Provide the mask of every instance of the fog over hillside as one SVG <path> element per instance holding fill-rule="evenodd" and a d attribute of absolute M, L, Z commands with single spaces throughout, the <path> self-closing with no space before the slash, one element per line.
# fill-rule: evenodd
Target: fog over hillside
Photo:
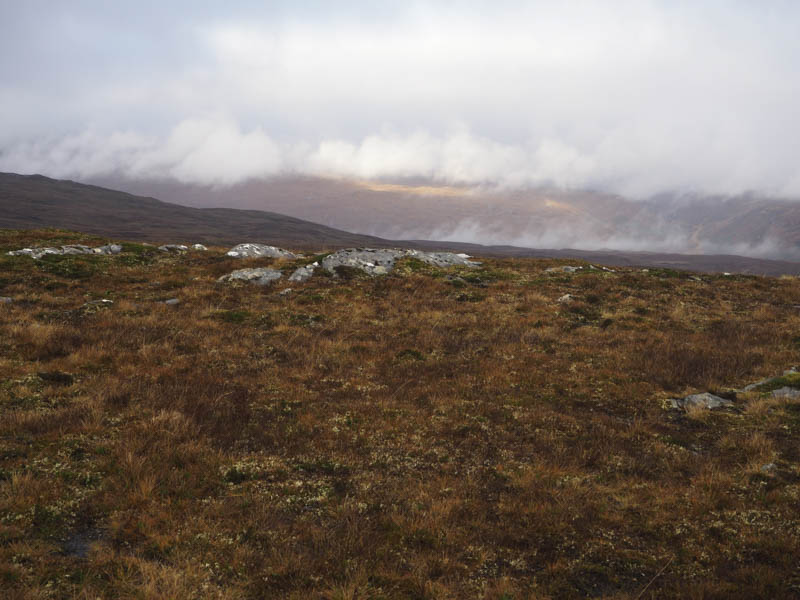
<path fill-rule="evenodd" d="M 793 255 L 794 238 L 788 232 L 784 206 L 742 237 L 724 235 L 738 230 L 705 223 L 701 206 L 692 218 L 675 218 L 680 198 L 735 198 L 735 217 L 744 219 L 753 197 L 792 201 L 800 196 L 800 122 L 798 115 L 800 44 L 796 31 L 800 8 L 792 2 L 759 3 L 634 1 L 559 3 L 498 2 L 436 3 L 431 2 L 345 3 L 235 2 L 219 8 L 189 2 L 113 4 L 90 0 L 59 5 L 37 1 L 0 4 L 0 170 L 89 181 L 115 181 L 118 188 L 138 190 L 149 184 L 200 186 L 236 206 L 237 187 L 253 181 L 302 177 L 398 182 L 416 178 L 441 186 L 477 187 L 488 214 L 513 216 L 497 220 L 436 194 L 418 194 L 412 205 L 423 214 L 439 210 L 444 198 L 449 217 L 416 224 L 402 220 L 356 224 L 361 231 L 383 235 L 438 236 L 490 243 L 742 252 L 757 255 Z M 582 215 L 555 220 L 538 206 L 518 208 L 543 189 L 583 197 Z M 608 197 L 624 196 L 624 213 L 607 228 Z M 379 204 L 398 195 L 371 189 L 369 197 Z M 348 227 L 347 207 L 334 224 Z M 594 206 L 581 190 L 593 190 Z M 645 200 L 646 210 L 627 206 Z M 337 205 L 323 209 L 336 216 Z"/>

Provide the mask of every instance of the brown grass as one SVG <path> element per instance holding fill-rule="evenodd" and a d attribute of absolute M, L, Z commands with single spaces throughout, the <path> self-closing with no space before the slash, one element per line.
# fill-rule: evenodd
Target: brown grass
<path fill-rule="evenodd" d="M 285 282 L 270 288 L 218 286 L 214 278 L 230 270 L 271 261 L 234 261 L 218 250 L 170 257 L 141 249 L 116 257 L 90 257 L 91 278 L 69 264 L 53 269 L 26 258 L 0 257 L 0 294 L 16 300 L 0 309 L 0 586 L 9 598 L 488 598 L 714 598 L 795 597 L 799 594 L 800 498 L 800 402 L 754 394 L 738 395 L 735 410 L 684 413 L 663 409 L 665 399 L 690 392 L 728 390 L 779 372 L 798 361 L 800 282 L 796 279 L 705 276 L 701 283 L 674 272 L 626 270 L 617 273 L 545 274 L 554 261 L 499 259 L 452 282 L 445 271 L 408 264 L 384 279 L 318 277 L 281 297 Z M 3 233 L 2 247 L 82 241 L 79 234 L 49 232 Z M 83 304 L 101 296 L 115 300 L 112 308 L 90 309 Z M 38 373 L 67 373 L 73 378 L 43 380 Z M 576 298 L 570 305 L 555 302 L 567 292 Z M 159 303 L 170 296 L 182 299 L 177 307 Z"/>

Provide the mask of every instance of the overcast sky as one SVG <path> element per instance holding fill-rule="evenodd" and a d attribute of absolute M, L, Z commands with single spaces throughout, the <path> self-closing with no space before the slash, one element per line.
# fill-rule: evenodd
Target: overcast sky
<path fill-rule="evenodd" d="M 588 187 L 638 196 L 673 190 L 731 194 L 752 191 L 800 198 L 800 1 L 729 1 L 481 2 L 326 2 L 78 1 L 0 0 L 0 170 L 84 179 L 117 172 L 131 177 L 163 177 L 210 184 L 228 184 L 252 177 L 292 172 L 368 177 L 428 176 L 447 182 Z"/>

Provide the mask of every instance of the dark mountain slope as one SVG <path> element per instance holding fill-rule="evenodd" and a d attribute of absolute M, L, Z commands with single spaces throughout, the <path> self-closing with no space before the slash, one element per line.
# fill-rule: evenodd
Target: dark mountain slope
<path fill-rule="evenodd" d="M 55 227 L 93 233 L 121 239 L 164 241 L 202 241 L 208 243 L 233 244 L 245 241 L 268 241 L 276 244 L 298 247 L 370 245 L 383 242 L 377 238 L 350 233 L 299 219 L 265 211 L 212 208 L 199 209 L 162 202 L 154 198 L 142 197 L 108 189 L 69 181 L 56 180 L 37 175 L 30 176 L 2 173 L 0 177 L 0 228 L 21 229 L 44 227 Z"/>

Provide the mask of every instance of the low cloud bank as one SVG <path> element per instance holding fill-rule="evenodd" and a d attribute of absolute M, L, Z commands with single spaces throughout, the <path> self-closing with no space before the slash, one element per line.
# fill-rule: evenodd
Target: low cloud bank
<path fill-rule="evenodd" d="M 112 175 L 133 179 L 165 179 L 211 186 L 226 186 L 252 179 L 288 174 L 302 174 L 370 179 L 424 178 L 442 183 L 518 188 L 544 186 L 577 189 L 596 189 L 641 199 L 664 192 L 732 195 L 756 190 L 770 195 L 790 198 L 800 196 L 800 176 L 793 167 L 765 186 L 770 174 L 762 170 L 730 171 L 721 157 L 710 172 L 718 171 L 721 177 L 709 180 L 709 170 L 694 164 L 696 157 L 688 156 L 679 164 L 669 151 L 661 158 L 643 149 L 636 154 L 632 140 L 609 143 L 587 151 L 551 138 L 511 144 L 476 135 L 462 126 L 440 137 L 421 130 L 409 135 L 388 131 L 367 136 L 360 140 L 278 141 L 261 127 L 245 130 L 232 119 L 184 119 L 164 137 L 130 130 L 106 133 L 91 129 L 78 134 L 13 143 L 0 150 L 0 170 L 27 173 L 40 173 L 55 177 L 87 179 Z"/>

